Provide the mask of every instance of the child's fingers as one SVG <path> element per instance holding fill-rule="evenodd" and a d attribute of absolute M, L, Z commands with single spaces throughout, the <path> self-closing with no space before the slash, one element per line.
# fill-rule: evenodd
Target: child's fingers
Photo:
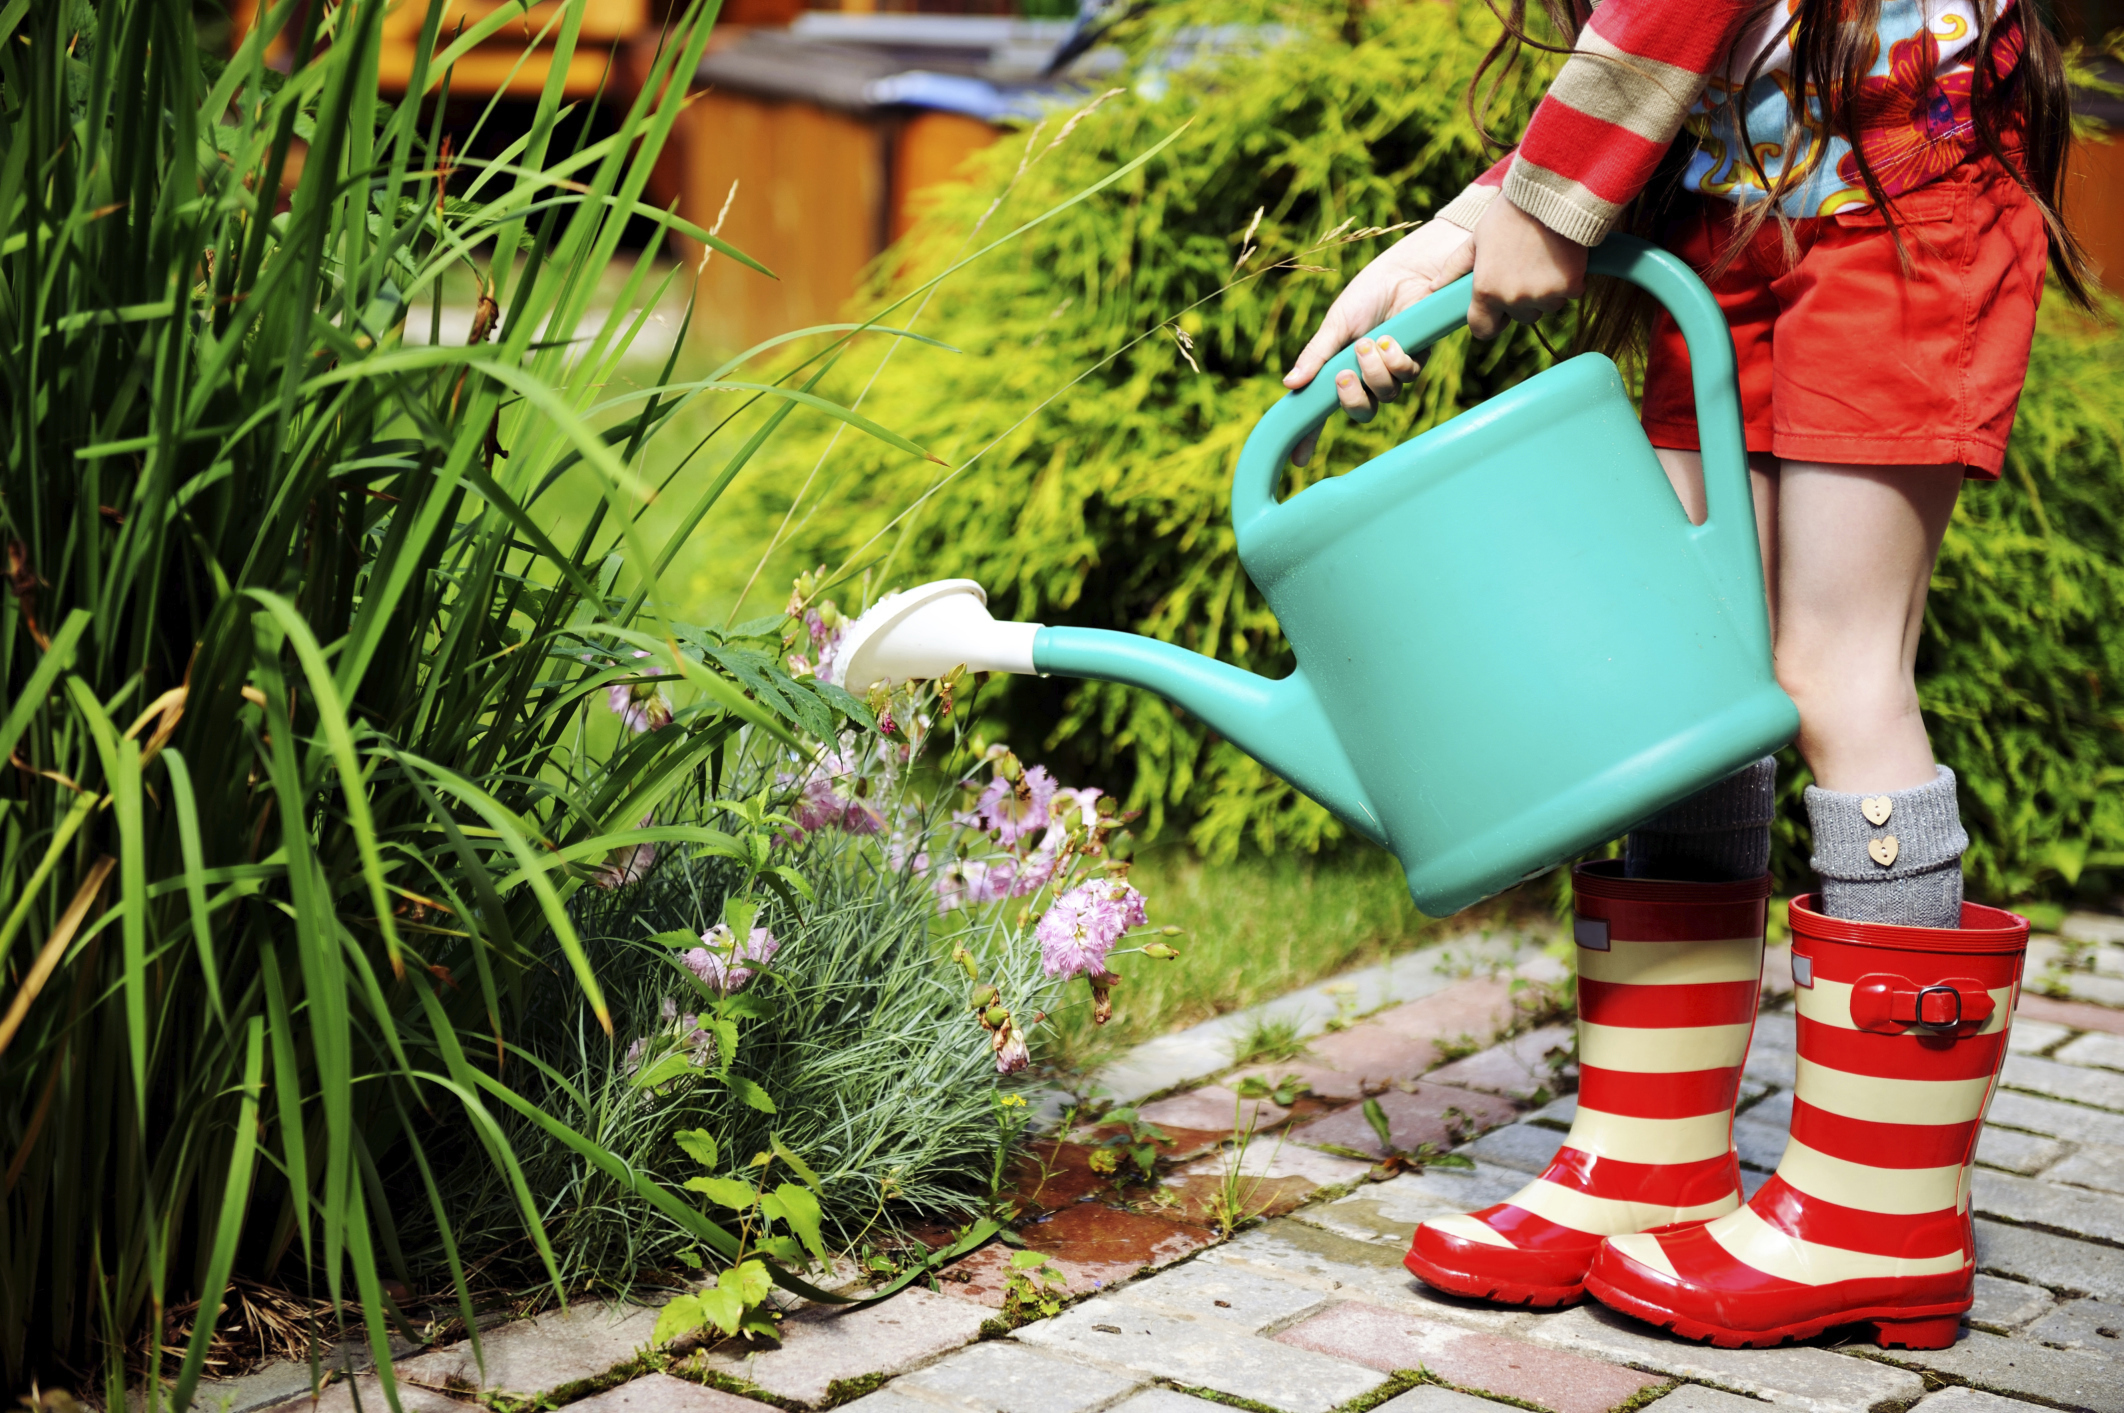
<path fill-rule="evenodd" d="M 1375 405 L 1363 381 L 1354 371 L 1344 370 L 1336 375 L 1336 390 L 1338 401 L 1353 422 L 1362 423 L 1369 422 L 1374 415 Z"/>
<path fill-rule="evenodd" d="M 1399 384 L 1412 382 L 1420 375 L 1420 363 L 1393 339 L 1387 336 L 1376 341 L 1380 356 L 1387 370 Z"/>
<path fill-rule="evenodd" d="M 1338 309 L 1331 308 L 1328 315 L 1282 380 L 1287 389 L 1297 390 L 1307 386 L 1318 373 L 1324 364 L 1350 342 L 1350 334 Z"/>
<path fill-rule="evenodd" d="M 1360 379 L 1374 398 L 1382 402 L 1395 400 L 1399 392 L 1399 384 L 1387 366 L 1380 348 L 1371 338 L 1359 338 L 1354 346 Z"/>

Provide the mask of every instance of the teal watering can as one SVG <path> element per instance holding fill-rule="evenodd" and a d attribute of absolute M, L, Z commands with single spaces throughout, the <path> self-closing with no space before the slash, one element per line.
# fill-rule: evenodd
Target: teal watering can
<path fill-rule="evenodd" d="M 1296 653 L 1297 670 L 1274 682 L 1158 640 L 1115 631 L 993 621 L 979 586 L 963 579 L 933 583 L 882 600 L 852 626 L 839 654 L 844 685 L 860 694 L 877 682 L 942 676 L 956 666 L 1094 678 L 1145 687 L 1177 703 L 1402 862 L 1413 899 L 1426 914 L 1446 915 L 1578 854 L 1788 741 L 1798 730 L 1798 710 L 1776 683 L 1729 331 L 1711 293 L 1679 259 L 1621 235 L 1592 251 L 1590 269 L 1643 286 L 1676 318 L 1690 348 L 1709 506 L 1706 523 L 1690 525 L 1606 356 L 1573 357 L 1352 470 L 1277 501 L 1287 455 L 1336 408 L 1335 374 L 1355 364 L 1349 349 L 1263 415 L 1241 452 L 1231 499 L 1239 556 Z M 1473 280 L 1463 277 L 1374 330 L 1418 351 L 1464 324 Z"/>

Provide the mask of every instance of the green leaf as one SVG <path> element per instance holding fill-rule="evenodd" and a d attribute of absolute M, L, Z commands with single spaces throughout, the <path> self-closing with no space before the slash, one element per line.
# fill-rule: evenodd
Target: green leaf
<path fill-rule="evenodd" d="M 791 1149 L 786 1145 L 777 1132 L 770 1132 L 770 1144 L 773 1151 L 812 1191 L 819 1192 L 822 1188 L 822 1183 L 815 1171 Z"/>
<path fill-rule="evenodd" d="M 711 1202 L 728 1209 L 741 1211 L 751 1208 L 759 1198 L 753 1187 L 740 1180 L 714 1176 L 696 1176 L 686 1180 L 683 1186 L 688 1190 L 698 1192 L 708 1197 Z"/>
<path fill-rule="evenodd" d="M 708 1317 L 699 1295 L 679 1295 L 667 1303 L 660 1312 L 652 1332 L 652 1343 L 662 1345 L 691 1333 L 707 1322 Z"/>
<path fill-rule="evenodd" d="M 735 896 L 725 901 L 722 920 L 730 929 L 740 947 L 748 940 L 758 912 L 758 901 L 750 896 Z"/>
<path fill-rule="evenodd" d="M 1013 1251 L 1009 1261 L 1011 1268 L 1019 1270 L 1027 1270 L 1043 1265 L 1051 1259 L 1048 1253 L 1027 1249 Z"/>
<path fill-rule="evenodd" d="M 823 1262 L 827 1257 L 821 1234 L 822 1212 L 817 1200 L 809 1190 L 796 1184 L 783 1183 L 762 1199 L 762 1211 L 786 1224 L 798 1237 L 814 1258 Z"/>
<path fill-rule="evenodd" d="M 1377 1137 L 1382 1149 L 1389 1153 L 1396 1151 L 1392 1138 L 1390 1121 L 1376 1098 L 1367 1098 L 1363 1105 L 1363 1115 Z"/>
<path fill-rule="evenodd" d="M 715 1289 L 701 1292 L 697 1298 L 704 1318 L 703 1323 L 712 1326 L 725 1335 L 735 1334 L 746 1313 L 745 1304 L 735 1291 L 719 1284 Z"/>
<path fill-rule="evenodd" d="M 688 1074 L 698 1072 L 689 1055 L 683 1052 L 665 1055 L 638 1071 L 629 1082 L 634 1089 L 654 1089 Z"/>
<path fill-rule="evenodd" d="M 773 1285 L 772 1277 L 764 1264 L 757 1260 L 748 1260 L 719 1274 L 718 1287 L 734 1292 L 745 1306 L 755 1306 L 765 1299 Z"/>
<path fill-rule="evenodd" d="M 653 935 L 649 940 L 654 943 L 676 950 L 688 950 L 702 946 L 702 940 L 699 935 L 688 931 L 680 930 L 661 932 Z"/>
<path fill-rule="evenodd" d="M 682 1151 L 704 1167 L 712 1169 L 719 1165 L 718 1148 L 712 1136 L 704 1129 L 679 1130 L 674 1136 Z"/>
<path fill-rule="evenodd" d="M 690 1250 L 683 1250 L 676 1253 L 676 1259 L 688 1267 L 696 1270 L 701 1269 L 703 1264 L 702 1259 L 697 1252 Z"/>
<path fill-rule="evenodd" d="M 732 1090 L 745 1104 L 759 1112 L 772 1115 L 777 1112 L 774 1102 L 764 1089 L 754 1082 L 741 1076 L 731 1076 L 730 1083 Z"/>
<path fill-rule="evenodd" d="M 775 1234 L 762 1239 L 757 1244 L 759 1250 L 785 1264 L 801 1264 L 805 1259 L 805 1254 L 799 1242 L 787 1235 Z"/>

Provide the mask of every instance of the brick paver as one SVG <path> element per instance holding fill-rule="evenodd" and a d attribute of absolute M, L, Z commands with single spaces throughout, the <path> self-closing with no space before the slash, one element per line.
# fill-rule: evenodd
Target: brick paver
<path fill-rule="evenodd" d="M 1137 1371 L 1184 1386 L 1207 1388 L 1290 1413 L 1324 1413 L 1379 1386 L 1388 1376 L 1356 1363 L 1251 1335 L 1241 1325 L 1172 1315 L 1107 1296 L 1079 1303 L 1056 1318 L 1020 1329 L 1015 1338 L 1062 1354 Z"/>
<path fill-rule="evenodd" d="M 1175 1134 L 1153 1184 L 1116 1188 L 1082 1143 L 1051 1144 L 1017 1170 L 1022 1241 L 1051 1254 L 1074 1302 L 1058 1316 L 976 1344 L 1000 1302 L 1011 1249 L 994 1243 L 943 1273 L 942 1295 L 914 1288 L 876 1307 L 794 1310 L 779 1348 L 718 1347 L 583 1398 L 644 1350 L 654 1311 L 589 1304 L 490 1330 L 483 1377 L 464 1343 L 399 1362 L 411 1413 L 475 1413 L 475 1391 L 583 1404 L 585 1413 L 758 1413 L 762 1406 L 699 1381 L 737 1380 L 790 1409 L 838 1404 L 865 1413 L 1216 1413 L 1209 1394 L 1287 1413 L 1333 1413 L 1419 1365 L 1433 1379 L 1382 1404 L 1391 1413 L 1500 1413 L 1499 1399 L 1556 1413 L 1602 1413 L 1635 1399 L 1666 1413 L 1743 1413 L 1765 1401 L 1812 1413 L 2030 1413 L 2037 1407 L 2124 1413 L 2124 1061 L 2124 1009 L 2024 994 L 2004 1074 L 1980 1139 L 1973 1191 L 1980 1276 L 1962 1337 L 1947 1351 L 1879 1351 L 1842 1331 L 1776 1350 L 1721 1350 L 1679 1339 L 1594 1304 L 1536 1312 L 1448 1298 L 1414 1280 L 1399 1263 L 1415 1225 L 1433 1215 L 1480 1208 L 1511 1194 L 1554 1155 L 1577 1109 L 1547 1055 L 1571 1034 L 1549 1026 L 1440 1066 L 1440 1042 L 1494 1037 L 1513 1015 L 1505 977 L 1452 980 L 1437 957 L 1368 971 L 1358 994 L 1384 1011 L 1345 1025 L 1328 986 L 1286 998 L 1291 1014 L 1320 1030 L 1296 1061 L 1253 1068 L 1272 1079 L 1296 1072 L 1313 1086 L 1291 1123 L 1271 1104 L 1238 1162 L 1262 1218 L 1235 1236 L 1211 1229 L 1229 1160 L 1234 1076 L 1144 1105 L 1143 1115 Z M 1786 959 L 1773 953 L 1733 1133 L 1749 1191 L 1768 1179 L 1784 1149 L 1791 1115 L 1795 1036 Z M 1148 1046 L 1112 1069 L 1124 1098 L 1218 1072 L 1208 1051 L 1240 1023 L 1233 1017 Z M 2124 920 L 2075 914 L 2066 933 L 2096 947 L 2093 971 L 2058 972 L 2069 952 L 2053 939 L 2031 952 L 2030 969 L 2086 995 L 2124 994 Z M 1397 1149 L 1456 1144 L 1473 1166 L 1390 1173 L 1349 1155 L 1383 1153 L 1360 1108 L 1376 1097 Z M 318 1413 L 349 1413 L 379 1390 L 369 1374 L 328 1389 Z M 1524 940 L 1484 941 L 1484 956 L 1524 959 Z M 1398 985 L 1429 995 L 1388 1006 Z M 304 1413 L 307 1396 L 273 1413 Z"/>
<path fill-rule="evenodd" d="M 1360 1302 L 1340 1302 L 1276 1336 L 1280 1341 L 1386 1370 L 1421 1367 L 1449 1382 L 1530 1402 L 1556 1413 L 1602 1413 L 1665 1381 L 1659 1377 L 1558 1350 L 1540 1348 L 1505 1336 L 1479 1332 Z"/>
<path fill-rule="evenodd" d="M 938 1363 L 904 1376 L 895 1382 L 894 1389 L 950 1400 L 962 1409 L 972 1404 L 989 1413 L 1084 1413 L 1105 1407 L 1144 1385 L 1140 1375 L 1053 1356 L 1014 1340 L 976 1344 Z"/>

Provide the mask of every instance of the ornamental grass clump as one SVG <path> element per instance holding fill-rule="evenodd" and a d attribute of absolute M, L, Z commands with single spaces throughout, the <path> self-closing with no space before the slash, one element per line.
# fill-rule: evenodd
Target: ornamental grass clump
<path fill-rule="evenodd" d="M 1048 1023 L 1074 1008 L 1111 1013 L 1114 958 L 1132 952 L 1177 960 L 1128 877 L 1126 816 L 1098 789 L 1065 787 L 1002 747 L 970 743 L 943 710 L 957 682 L 870 697 L 875 728 L 851 729 L 802 757 L 754 739 L 728 766 L 736 779 L 790 805 L 704 815 L 723 832 L 761 846 L 712 856 L 677 851 L 656 860 L 639 883 L 579 895 L 573 911 L 626 1043 L 616 1048 L 555 965 L 536 986 L 515 1043 L 530 1070 L 516 1082 L 525 1105 L 501 1121 L 571 1288 L 692 1285 L 700 1260 L 729 1272 L 753 1254 L 703 1250 L 689 1223 L 631 1200 L 636 1183 L 693 1187 L 715 1208 L 743 1214 L 779 1171 L 815 1197 L 828 1244 L 843 1251 L 888 1237 L 911 1219 L 964 1222 L 992 1207 L 1024 1125 L 1022 1091 Z M 515 1221 L 508 1178 L 488 1168 L 446 1199 L 459 1244 L 498 1248 Z M 770 1334 L 737 1295 L 752 1288 L 733 1275 L 685 1312 L 728 1333 Z M 528 1251 L 485 1272 L 503 1288 L 538 1278 Z M 615 1169 L 554 1132 L 556 1123 L 624 1162 Z M 832 651 L 824 633 L 786 663 L 801 670 Z"/>

